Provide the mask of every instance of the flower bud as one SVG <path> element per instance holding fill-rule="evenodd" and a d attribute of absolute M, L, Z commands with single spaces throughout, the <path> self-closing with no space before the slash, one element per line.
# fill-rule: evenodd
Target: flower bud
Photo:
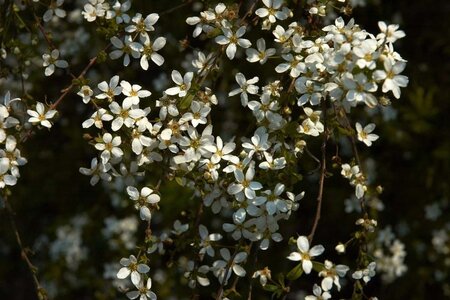
<path fill-rule="evenodd" d="M 339 243 L 335 248 L 336 251 L 341 254 L 341 253 L 345 253 L 345 245 L 341 243 Z"/>

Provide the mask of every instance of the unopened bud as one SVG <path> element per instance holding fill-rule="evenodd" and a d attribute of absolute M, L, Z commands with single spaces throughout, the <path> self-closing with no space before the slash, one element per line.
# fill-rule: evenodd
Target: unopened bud
<path fill-rule="evenodd" d="M 345 251 L 346 249 L 344 244 L 340 243 L 335 247 L 335 250 L 339 253 L 345 253 Z"/>

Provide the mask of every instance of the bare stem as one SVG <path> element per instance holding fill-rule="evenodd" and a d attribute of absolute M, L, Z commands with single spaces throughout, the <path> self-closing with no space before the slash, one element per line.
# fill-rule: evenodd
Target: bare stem
<path fill-rule="evenodd" d="M 319 183 L 319 189 L 317 198 L 317 202 L 316 213 L 312 228 L 310 234 L 308 235 L 308 239 L 311 243 L 315 234 L 320 219 L 321 213 L 322 202 L 323 196 L 324 184 L 326 172 L 326 148 L 328 137 L 327 119 L 326 110 L 327 109 L 325 99 L 322 103 L 322 107 L 324 118 L 324 130 L 322 143 L 321 148 L 321 154 L 322 152 L 321 161 L 321 167 Z"/>
<path fill-rule="evenodd" d="M 44 288 L 41 286 L 37 276 L 37 269 L 32 263 L 27 253 L 30 250 L 23 246 L 22 240 L 15 221 L 14 216 L 15 214 L 6 196 L 3 198 L 5 203 L 5 208 L 7 212 L 11 226 L 15 236 L 16 241 L 20 249 L 21 254 L 21 258 L 23 259 L 26 264 L 33 279 L 34 284 L 36 289 L 36 293 L 38 297 L 38 299 L 43 300 L 48 300 L 47 294 Z"/>
<path fill-rule="evenodd" d="M 194 1 L 192 0 L 187 0 L 187 1 L 171 8 L 166 10 L 159 13 L 160 16 L 164 15 L 169 14 L 179 9 L 192 3 Z"/>
<path fill-rule="evenodd" d="M 49 108 L 51 110 L 56 108 L 60 103 L 75 86 L 75 84 L 72 80 L 72 82 L 69 86 L 62 90 L 63 93 L 60 96 Z M 84 77 L 87 72 L 96 62 L 98 58 L 98 56 L 93 57 L 95 58 L 90 59 L 90 61 L 88 65 L 84 68 L 77 78 L 78 79 L 82 79 L 80 78 Z"/>

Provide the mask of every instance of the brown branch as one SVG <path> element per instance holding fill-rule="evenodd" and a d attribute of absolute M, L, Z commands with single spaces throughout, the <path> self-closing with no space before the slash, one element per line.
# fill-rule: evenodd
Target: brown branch
<path fill-rule="evenodd" d="M 37 277 L 37 269 L 32 263 L 27 253 L 29 249 L 24 248 L 21 237 L 14 219 L 15 214 L 5 195 L 4 199 L 5 205 L 5 209 L 8 215 L 11 226 L 15 236 L 16 241 L 20 249 L 22 259 L 26 264 L 28 268 L 33 279 L 34 284 L 36 289 L 36 293 L 38 297 L 38 299 L 43 300 L 48 300 L 47 294 L 45 290 L 41 285 Z"/>
<path fill-rule="evenodd" d="M 160 16 L 164 15 L 169 14 L 192 3 L 194 1 L 192 0 L 187 0 L 187 1 L 183 3 L 166 10 L 159 13 Z"/>
<path fill-rule="evenodd" d="M 319 189 L 317 198 L 317 202 L 316 213 L 312 229 L 308 237 L 309 242 L 311 243 L 315 234 L 321 215 L 322 202 L 323 196 L 324 184 L 326 172 L 326 147 L 328 138 L 327 117 L 326 113 L 327 107 L 324 99 L 322 102 L 322 107 L 324 118 L 324 130 L 322 143 L 321 148 L 321 154 L 322 152 L 321 161 L 321 169 L 319 183 Z"/>
<path fill-rule="evenodd" d="M 348 138 L 352 146 L 352 151 L 357 164 L 359 166 L 360 170 L 364 175 L 365 173 L 364 168 L 361 162 L 354 135 L 349 135 Z M 344 120 L 345 124 L 340 124 L 344 126 L 349 130 L 353 132 L 353 128 L 349 119 L 342 107 L 338 107 L 339 110 L 336 113 L 338 119 L 339 121 L 339 117 Z M 365 197 L 362 197 L 360 201 L 360 206 L 362 211 L 364 215 L 367 215 L 367 211 L 365 203 Z M 336 112 L 336 108 L 335 106 L 335 110 Z"/>
<path fill-rule="evenodd" d="M 69 86 L 62 90 L 63 93 L 61 95 L 49 108 L 49 110 L 55 109 L 60 103 L 75 86 L 76 85 L 73 80 L 72 82 Z M 90 59 L 90 61 L 88 65 L 84 68 L 80 74 L 76 79 L 81 79 L 87 72 L 96 62 L 98 58 L 98 56 L 93 57 L 95 58 Z M 110 46 L 108 45 L 109 46 L 105 48 L 107 48 Z"/>
<path fill-rule="evenodd" d="M 50 49 L 51 50 L 56 49 L 55 45 L 53 43 L 45 30 L 45 29 L 42 25 L 38 17 L 33 13 L 36 21 L 36 25 L 44 37 Z"/>
<path fill-rule="evenodd" d="M 259 1 L 260 0 L 255 0 L 251 6 L 242 18 L 240 19 L 239 24 L 241 24 L 247 17 L 251 16 L 251 15 L 253 12 L 256 6 Z"/>
<path fill-rule="evenodd" d="M 222 300 L 223 292 L 224 287 L 227 281 L 227 279 L 229 272 L 232 272 L 232 266 L 235 258 L 238 252 L 238 250 L 241 244 L 239 244 L 238 247 L 235 247 L 235 251 L 229 261 L 226 267 L 226 269 L 223 280 L 222 279 L 221 284 L 217 293 L 216 296 L 215 300 Z"/>

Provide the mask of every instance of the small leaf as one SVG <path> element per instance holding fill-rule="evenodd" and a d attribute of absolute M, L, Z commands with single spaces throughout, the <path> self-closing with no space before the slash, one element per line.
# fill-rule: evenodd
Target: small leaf
<path fill-rule="evenodd" d="M 283 273 L 279 273 L 277 276 L 278 281 L 280 285 L 280 286 L 284 288 L 285 284 L 284 275 Z"/>
<path fill-rule="evenodd" d="M 181 186 L 184 186 L 183 181 L 184 180 L 180 177 L 175 177 L 175 181 Z"/>
<path fill-rule="evenodd" d="M 312 261 L 313 267 L 313 269 L 317 272 L 319 272 L 325 269 L 325 268 L 324 264 L 318 262 Z"/>
<path fill-rule="evenodd" d="M 189 94 L 183 98 L 180 102 L 179 107 L 184 110 L 190 107 L 191 104 L 194 97 L 194 95 L 193 94 Z"/>
<path fill-rule="evenodd" d="M 301 263 L 299 264 L 287 273 L 286 278 L 292 281 L 293 281 L 299 278 L 303 273 L 303 271 Z"/>
<path fill-rule="evenodd" d="M 267 291 L 274 292 L 278 290 L 279 289 L 278 286 L 270 284 L 267 284 L 262 288 Z"/>

